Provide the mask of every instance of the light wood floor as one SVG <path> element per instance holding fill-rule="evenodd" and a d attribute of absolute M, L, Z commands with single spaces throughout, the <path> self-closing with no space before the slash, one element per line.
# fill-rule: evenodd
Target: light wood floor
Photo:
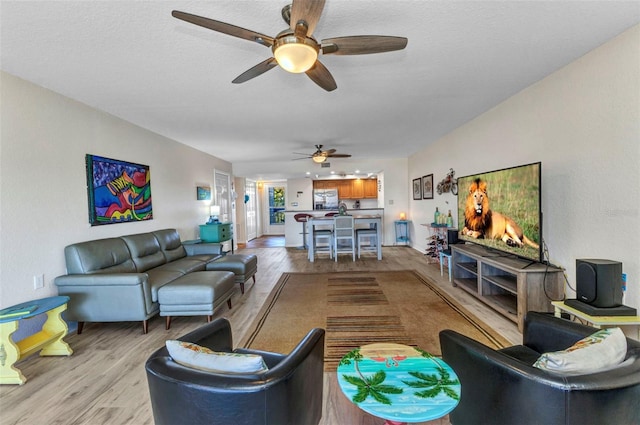
<path fill-rule="evenodd" d="M 83 424 L 89 425 L 108 424 L 153 424 L 144 366 L 146 358 L 168 339 L 176 338 L 206 323 L 203 318 L 178 317 L 173 320 L 171 330 L 165 331 L 163 318 L 157 317 L 150 321 L 149 333 L 143 336 L 141 323 L 118 323 L 86 324 L 82 335 L 71 334 L 65 338 L 75 352 L 71 357 L 46 357 L 32 356 L 17 364 L 28 380 L 23 386 L 0 385 L 0 424 L 60 425 Z M 216 317 L 225 316 L 231 320 L 235 342 L 240 340 L 275 283 L 283 272 L 323 272 L 357 270 L 394 270 L 413 269 L 433 279 L 445 290 L 456 297 L 462 304 L 513 343 L 521 343 L 521 336 L 514 323 L 504 318 L 461 290 L 450 285 L 446 274 L 441 278 L 438 264 L 429 264 L 424 255 L 408 247 L 384 247 L 382 261 L 377 261 L 372 255 L 353 262 L 345 255 L 337 262 L 321 259 L 313 263 L 307 261 L 305 251 L 285 248 L 248 248 L 235 251 L 239 253 L 255 253 L 258 257 L 257 284 L 247 282 L 245 295 L 238 293 L 232 298 L 233 307 L 230 311 L 226 305 L 217 312 Z M 344 397 L 337 384 L 335 373 L 325 373 L 324 384 L 325 406 L 321 425 L 381 425 L 384 421 L 362 412 Z M 447 417 L 428 424 L 448 424 Z"/>

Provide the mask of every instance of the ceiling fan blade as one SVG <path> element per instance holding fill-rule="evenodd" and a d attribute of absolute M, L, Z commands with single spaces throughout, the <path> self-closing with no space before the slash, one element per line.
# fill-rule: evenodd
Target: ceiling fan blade
<path fill-rule="evenodd" d="M 352 156 L 349 154 L 329 154 L 328 157 L 337 158 L 347 158 Z"/>
<path fill-rule="evenodd" d="M 351 36 L 331 38 L 322 40 L 322 54 L 349 55 L 369 54 L 386 52 L 405 49 L 408 39 L 403 37 L 387 36 L 382 36 L 362 35 L 360 36 Z"/>
<path fill-rule="evenodd" d="M 274 39 L 266 35 L 219 21 L 175 10 L 172 12 L 172 16 L 178 19 L 219 32 L 236 37 L 252 41 L 265 46 L 270 47 L 274 44 Z"/>
<path fill-rule="evenodd" d="M 307 25 L 307 36 L 311 36 L 320 18 L 325 2 L 325 0 L 293 0 L 291 9 L 290 28 L 295 32 L 297 23 L 301 20 L 305 21 Z"/>
<path fill-rule="evenodd" d="M 325 66 L 318 60 L 317 60 L 312 68 L 306 71 L 307 76 L 319 86 L 327 91 L 332 91 L 336 89 L 337 85 L 334 79 L 331 74 Z"/>
<path fill-rule="evenodd" d="M 321 152 L 324 154 L 330 155 L 336 152 L 336 149 L 330 149 L 325 151 Z"/>
<path fill-rule="evenodd" d="M 264 73 L 277 66 L 277 61 L 276 63 L 275 58 L 271 57 L 249 69 L 234 79 L 232 83 L 238 84 L 243 83 Z"/>

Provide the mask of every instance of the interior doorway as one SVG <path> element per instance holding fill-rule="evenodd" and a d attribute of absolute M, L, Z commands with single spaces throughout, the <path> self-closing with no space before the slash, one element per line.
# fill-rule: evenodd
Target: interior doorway
<path fill-rule="evenodd" d="M 230 174 L 221 171 L 214 170 L 214 197 L 212 205 L 220 206 L 220 214 L 219 219 L 223 222 L 227 222 L 232 221 L 230 191 L 231 191 Z"/>
<path fill-rule="evenodd" d="M 257 191 L 256 182 L 252 180 L 245 180 L 245 192 L 249 199 L 245 203 L 245 212 L 246 236 L 247 242 L 257 238 L 258 234 L 258 217 L 257 213 L 258 209 Z"/>
<path fill-rule="evenodd" d="M 286 182 L 268 182 L 264 183 L 263 196 L 264 201 L 262 205 L 264 205 L 263 212 L 263 227 L 265 235 L 284 235 L 285 214 L 284 212 L 286 204 Z"/>

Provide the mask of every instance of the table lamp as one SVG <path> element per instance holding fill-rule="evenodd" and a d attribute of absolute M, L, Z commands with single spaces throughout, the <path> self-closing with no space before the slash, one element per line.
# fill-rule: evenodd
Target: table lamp
<path fill-rule="evenodd" d="M 218 217 L 220 213 L 220 206 L 216 205 L 211 205 L 210 208 L 210 214 L 209 221 L 205 224 L 215 224 L 219 223 L 219 221 Z"/>

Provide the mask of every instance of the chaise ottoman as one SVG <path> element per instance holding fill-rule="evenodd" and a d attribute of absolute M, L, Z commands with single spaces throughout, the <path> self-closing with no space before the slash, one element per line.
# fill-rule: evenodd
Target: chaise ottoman
<path fill-rule="evenodd" d="M 244 294 L 244 284 L 249 278 L 253 278 L 253 282 L 256 283 L 255 275 L 257 271 L 257 256 L 253 254 L 233 254 L 229 255 L 226 255 L 219 259 L 208 263 L 205 270 L 214 271 L 232 271 L 235 275 L 235 282 L 240 284 L 241 293 Z"/>
<path fill-rule="evenodd" d="M 191 316 L 204 315 L 208 316 L 208 321 L 211 321 L 214 311 L 226 301 L 231 309 L 231 298 L 235 289 L 235 276 L 233 272 L 225 271 L 199 271 L 187 274 L 161 287 L 158 291 L 158 300 L 160 307 L 160 316 L 166 316 L 166 330 L 170 328 L 171 316 Z"/>

